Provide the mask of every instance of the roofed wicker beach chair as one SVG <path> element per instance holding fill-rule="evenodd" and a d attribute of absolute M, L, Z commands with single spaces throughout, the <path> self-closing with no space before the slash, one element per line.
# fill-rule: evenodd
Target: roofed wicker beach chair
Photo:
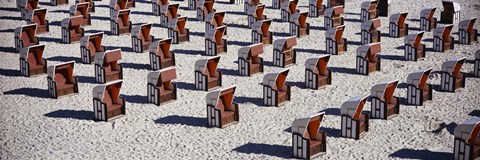
<path fill-rule="evenodd" d="M 196 17 L 198 21 L 205 21 L 205 17 L 209 14 L 217 11 L 213 8 L 215 1 L 213 0 L 199 0 L 197 5 L 196 12 Z"/>
<path fill-rule="evenodd" d="M 41 44 L 43 45 L 35 45 L 23 48 L 20 52 L 20 72 L 22 76 L 28 77 L 36 75 L 39 75 L 47 73 L 47 62 L 45 58 L 43 58 L 44 48 L 45 50 L 45 45 Z"/>
<path fill-rule="evenodd" d="M 427 83 L 428 78 L 432 70 L 431 68 L 426 68 L 428 69 L 423 69 L 410 73 L 407 77 L 407 104 L 414 105 L 422 106 L 425 101 L 432 100 L 432 85 Z"/>
<path fill-rule="evenodd" d="M 269 29 L 272 22 L 272 19 L 268 19 L 266 20 L 262 20 L 258 21 L 253 24 L 252 25 L 252 44 L 262 43 L 263 45 L 267 45 L 272 44 L 273 40 L 273 34 Z"/>
<path fill-rule="evenodd" d="M 286 67 L 293 64 L 296 64 L 296 51 L 294 47 L 297 45 L 297 38 L 294 36 L 290 36 L 292 37 L 287 37 L 282 39 L 278 39 L 274 41 L 273 46 L 273 65 L 279 67 Z"/>
<path fill-rule="evenodd" d="M 440 18 L 442 23 L 451 24 L 458 23 L 460 20 L 460 14 L 461 8 L 460 4 L 455 2 L 449 1 L 442 1 L 442 4 L 444 8 L 444 11 L 441 11 L 441 18 Z"/>
<path fill-rule="evenodd" d="M 205 33 L 209 30 L 224 26 L 225 27 L 225 31 L 224 33 L 226 36 L 227 32 L 227 24 L 224 23 L 224 19 L 226 12 L 224 11 L 220 12 L 216 12 L 210 13 L 206 16 L 205 21 Z"/>
<path fill-rule="evenodd" d="M 368 98 L 368 96 L 358 96 L 350 99 L 343 103 L 340 108 L 341 114 L 341 136 L 347 138 L 359 139 L 365 136 L 365 135 L 369 130 L 369 116 L 367 113 L 363 113 L 362 111 L 366 102 Z"/>
<path fill-rule="evenodd" d="M 261 43 L 257 43 L 252 45 L 240 48 L 238 52 L 238 69 L 239 75 L 246 76 L 251 76 L 254 74 L 258 73 L 262 73 L 264 70 L 264 63 L 263 58 L 259 57 L 261 56 L 259 55 L 264 53 L 263 46 Z"/>
<path fill-rule="evenodd" d="M 290 17 L 290 24 L 289 35 L 292 36 L 303 37 L 310 34 L 310 24 L 307 22 L 308 12 L 298 12 L 293 14 Z"/>
<path fill-rule="evenodd" d="M 473 117 L 469 119 L 456 126 L 454 130 L 454 144 L 453 159 L 456 160 L 474 160 L 480 158 L 480 118 L 478 117 Z"/>
<path fill-rule="evenodd" d="M 391 0 L 378 0 L 377 8 L 379 12 L 378 11 L 378 15 L 384 17 L 388 17 L 388 14 L 391 9 L 390 8 Z"/>
<path fill-rule="evenodd" d="M 33 9 L 35 10 L 30 11 L 27 16 L 27 24 L 33 24 L 33 23 L 37 24 L 37 29 L 36 33 L 39 34 L 45 33 L 49 32 L 49 22 L 46 18 L 47 9 Z"/>
<path fill-rule="evenodd" d="M 138 26 L 133 27 L 132 30 L 131 36 L 132 42 L 132 48 L 134 52 L 141 53 L 148 51 L 150 43 L 151 44 L 154 40 L 155 42 L 155 38 L 151 33 L 150 35 L 153 24 L 151 23 L 145 23 L 147 24 L 142 24 Z"/>
<path fill-rule="evenodd" d="M 433 50 L 436 52 L 444 52 L 447 50 L 454 49 L 454 39 L 452 35 L 451 37 L 451 33 L 453 29 L 453 25 L 445 25 L 447 26 L 439 27 L 435 28 L 433 32 Z"/>
<path fill-rule="evenodd" d="M 361 24 L 361 43 L 362 45 L 379 42 L 381 41 L 381 31 L 377 29 L 381 26 L 381 20 L 378 18 L 374 18 L 376 19 L 367 20 Z"/>
<path fill-rule="evenodd" d="M 374 0 L 370 1 L 365 1 L 361 3 L 361 11 L 360 20 L 363 22 L 373 19 L 378 18 L 378 14 L 379 10 L 377 10 L 377 6 L 378 2 L 377 0 Z"/>
<path fill-rule="evenodd" d="M 178 14 L 179 5 L 181 4 L 176 3 L 172 4 L 168 4 L 164 5 L 160 8 L 160 26 L 166 28 L 168 27 L 168 24 L 171 20 L 181 16 L 181 15 Z"/>
<path fill-rule="evenodd" d="M 473 42 L 478 42 L 478 30 L 473 28 L 476 21 L 476 18 L 473 18 L 459 22 L 459 43 L 462 44 L 469 44 L 469 45 Z"/>
<path fill-rule="evenodd" d="M 328 63 L 330 58 L 330 55 L 326 55 L 315 58 L 310 58 L 306 60 L 305 65 L 305 85 L 307 88 L 316 89 L 328 85 L 330 85 L 332 80 L 332 74 L 331 70 L 327 68 Z"/>
<path fill-rule="evenodd" d="M 73 74 L 74 68 L 74 61 L 68 61 L 70 62 L 66 62 L 50 66 L 47 68 L 47 72 L 48 92 L 50 97 L 54 98 L 58 98 L 62 96 L 78 93 L 78 78 Z"/>
<path fill-rule="evenodd" d="M 248 15 L 248 27 L 251 28 L 252 28 L 252 24 L 253 24 L 258 21 L 265 20 L 268 18 L 266 17 L 268 16 L 264 15 L 265 5 L 261 4 L 255 6 L 253 6 L 249 8 L 246 14 Z"/>
<path fill-rule="evenodd" d="M 286 22 L 288 22 L 290 19 L 290 17 L 292 14 L 300 12 L 301 11 L 297 9 L 298 5 L 298 0 L 289 0 L 281 3 L 281 21 Z"/>
<path fill-rule="evenodd" d="M 213 56 L 215 57 L 204 58 L 200 59 L 195 62 L 195 88 L 198 90 L 202 90 L 206 91 L 222 86 L 222 74 L 221 72 L 217 70 L 218 64 L 220 60 L 220 56 Z"/>
<path fill-rule="evenodd" d="M 83 16 L 73 16 L 75 17 L 71 17 L 63 19 L 61 24 L 62 28 L 62 39 L 63 43 L 64 43 L 71 44 L 69 43 L 80 41 L 81 37 L 85 36 L 84 35 L 84 30 L 81 26 L 83 22 L 84 21 Z"/>
<path fill-rule="evenodd" d="M 169 0 L 152 0 L 152 13 L 157 16 L 160 16 L 160 11 L 162 7 L 167 5 L 169 4 Z"/>
<path fill-rule="evenodd" d="M 23 20 L 27 20 L 27 15 L 29 12 L 39 8 L 39 0 L 17 0 L 17 9 L 19 9 L 21 14 L 21 19 Z"/>
<path fill-rule="evenodd" d="M 95 12 L 95 4 L 93 0 L 76 0 L 75 2 L 76 4 L 85 2 L 89 3 L 88 8 L 88 12 Z"/>
<path fill-rule="evenodd" d="M 36 36 L 37 24 L 28 24 L 30 25 L 25 25 L 18 27 L 14 30 L 15 48 L 16 51 L 19 52 L 24 48 L 35 45 L 38 45 L 39 43 L 38 37 Z"/>
<path fill-rule="evenodd" d="M 291 127 L 292 131 L 292 156 L 295 158 L 309 159 L 317 157 L 326 152 L 326 133 L 320 130 L 323 118 L 324 118 L 325 112 L 321 112 L 302 117 L 294 120 Z"/>
<path fill-rule="evenodd" d="M 181 17 L 178 17 L 169 22 L 168 29 L 168 37 L 171 37 L 173 41 L 173 44 L 178 44 L 183 42 L 187 42 L 190 40 L 189 37 L 189 30 L 190 29 L 186 28 L 187 17 L 185 16 Z"/>
<path fill-rule="evenodd" d="M 214 29 L 208 30 L 205 34 L 205 55 L 211 56 L 215 56 L 220 54 L 223 53 L 227 53 L 227 39 L 223 37 L 226 28 L 225 26 L 221 26 Z"/>
<path fill-rule="evenodd" d="M 224 128 L 228 126 L 239 122 L 239 108 L 237 103 L 233 102 L 236 86 L 232 86 L 230 87 L 224 88 L 214 91 L 208 93 L 206 97 L 207 109 L 207 126 L 212 127 Z"/>
<path fill-rule="evenodd" d="M 116 50 L 111 50 L 103 52 L 96 53 L 96 54 L 94 58 L 95 62 L 95 79 L 97 83 L 105 83 L 116 80 L 123 79 L 123 68 L 121 64 L 120 65 L 121 55 L 121 50 L 119 49 L 114 49 Z"/>
<path fill-rule="evenodd" d="M 253 6 L 262 5 L 262 3 L 260 3 L 260 0 L 244 0 L 244 14 L 248 14 L 248 10 Z"/>
<path fill-rule="evenodd" d="M 86 26 L 91 25 L 91 17 L 89 13 L 88 12 L 88 8 L 89 4 L 88 2 L 84 2 L 82 3 L 78 3 L 71 6 L 70 7 L 70 16 L 82 16 L 83 18 L 81 24 L 81 26 Z"/>
<path fill-rule="evenodd" d="M 344 8 L 341 6 L 334 6 L 336 7 L 331 7 L 326 9 L 325 11 L 324 22 L 324 29 L 326 30 L 339 26 L 344 25 L 344 17 L 343 19 Z"/>
<path fill-rule="evenodd" d="M 322 5 L 323 1 L 323 0 L 309 0 L 309 17 L 316 17 L 314 18 L 321 16 L 319 15 L 324 15 L 324 12 L 326 8 L 325 5 Z"/>
<path fill-rule="evenodd" d="M 392 80 L 394 81 L 390 81 L 382 82 L 373 86 L 371 89 L 371 118 L 380 119 L 386 119 L 384 120 L 390 119 L 398 115 L 399 113 L 399 107 L 400 103 L 398 97 L 394 96 L 394 92 L 396 88 L 399 81 L 397 80 Z"/>
<path fill-rule="evenodd" d="M 405 21 L 408 14 L 408 12 L 403 12 L 405 13 L 399 13 L 391 15 L 389 19 L 389 36 L 392 37 L 398 38 L 399 37 L 403 37 L 409 34 L 409 26 Z"/>
<path fill-rule="evenodd" d="M 436 11 L 436 7 L 432 8 L 429 8 L 421 10 L 420 15 L 420 31 L 425 31 L 429 32 L 433 29 L 437 27 L 437 18 L 434 17 L 435 11 Z"/>
<path fill-rule="evenodd" d="M 381 44 L 379 43 L 371 43 L 371 44 L 359 46 L 356 51 L 357 58 L 356 59 L 356 72 L 360 74 L 367 75 L 372 72 L 381 70 L 381 60 L 379 56 L 376 55 L 381 52 Z"/>
<path fill-rule="evenodd" d="M 441 82 L 440 86 L 441 90 L 451 92 L 455 92 L 457 88 L 465 87 L 465 73 L 461 72 L 461 69 L 466 59 L 464 58 L 453 58 L 447 61 L 446 61 L 442 64 L 441 71 Z"/>
<path fill-rule="evenodd" d="M 102 45 L 102 41 L 104 33 L 102 32 L 96 32 L 98 33 L 93 33 L 85 36 L 81 38 L 80 43 L 81 44 L 80 48 L 82 63 L 87 64 L 88 64 L 92 63 L 96 54 L 97 53 L 106 51 L 106 47 Z"/>
<path fill-rule="evenodd" d="M 480 77 L 480 49 L 475 52 L 474 68 L 474 76 L 476 77 Z"/>
<path fill-rule="evenodd" d="M 288 101 L 290 101 L 291 97 L 291 86 L 286 84 L 286 80 L 289 72 L 289 69 L 284 69 L 278 72 L 268 73 L 263 77 L 263 105 L 268 106 L 274 106 L 278 107 L 283 105 Z"/>
<path fill-rule="evenodd" d="M 117 80 L 108 83 L 96 86 L 93 89 L 93 102 L 94 120 L 99 121 L 112 121 L 121 117 L 126 114 L 125 101 L 124 97 L 120 96 L 120 91 L 122 86 L 123 80 Z"/>
<path fill-rule="evenodd" d="M 337 55 L 345 53 L 347 50 L 347 40 L 346 38 L 342 38 L 345 27 L 346 26 L 342 25 L 340 26 L 328 29 L 325 33 L 326 43 L 326 53 L 328 54 Z"/>
<path fill-rule="evenodd" d="M 171 66 L 175 66 L 175 55 L 173 51 L 171 51 L 172 38 L 165 38 L 167 39 L 158 40 L 150 44 L 149 48 L 150 54 L 149 52 L 150 62 L 150 68 L 153 70 L 158 70 L 166 68 Z"/>
<path fill-rule="evenodd" d="M 426 48 L 425 44 L 421 43 L 424 32 L 422 31 L 419 32 L 407 35 L 404 40 L 405 45 L 404 50 L 404 54 L 405 60 L 418 61 L 416 60 L 421 59 L 425 58 L 425 52 Z"/>
<path fill-rule="evenodd" d="M 124 10 L 120 10 L 117 12 L 115 12 L 111 15 L 110 20 L 110 30 L 112 35 L 117 35 L 127 34 L 131 33 L 132 26 L 132 22 L 129 19 L 131 11 L 132 10 L 126 9 Z"/>
<path fill-rule="evenodd" d="M 177 99 L 177 89 L 176 84 L 171 81 L 175 80 L 177 78 L 176 71 L 176 69 L 172 67 L 172 68 L 163 69 L 158 71 L 155 71 L 148 73 L 147 78 L 147 98 L 149 103 L 152 103 L 158 106 L 169 102 L 174 101 Z"/>

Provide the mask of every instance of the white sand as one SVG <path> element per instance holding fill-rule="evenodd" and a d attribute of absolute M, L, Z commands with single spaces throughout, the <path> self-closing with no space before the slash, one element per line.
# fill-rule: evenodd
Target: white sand
<path fill-rule="evenodd" d="M 382 55 L 388 56 L 382 60 L 382 71 L 366 76 L 354 74 L 355 62 L 355 52 L 360 40 L 360 8 L 361 0 L 348 0 L 346 7 L 346 31 L 344 35 L 349 41 L 347 54 L 331 57 L 329 67 L 333 68 L 333 84 L 321 90 L 311 90 L 298 88 L 303 84 L 305 60 L 325 52 L 323 17 L 307 19 L 311 26 L 310 36 L 299 39 L 297 65 L 289 67 L 288 83 L 296 85 L 292 89 L 292 101 L 282 108 L 257 106 L 261 104 L 263 74 L 250 77 L 237 77 L 237 52 L 240 47 L 250 44 L 251 30 L 246 27 L 247 16 L 243 14 L 243 5 L 232 5 L 223 0 L 215 4 L 214 9 L 229 11 L 226 16 L 229 37 L 228 54 L 222 55 L 220 67 L 224 73 L 223 86 L 237 85 L 236 102 L 240 102 L 240 123 L 221 129 L 206 127 L 205 92 L 192 90 L 194 77 L 193 64 L 204 50 L 204 22 L 193 21 L 196 11 L 187 11 L 187 1 L 172 1 L 181 4 L 179 14 L 191 17 L 187 25 L 191 32 L 191 42 L 173 46 L 177 62 L 178 101 L 160 107 L 146 103 L 146 78 L 148 71 L 148 53 L 139 54 L 131 52 L 131 35 L 115 36 L 106 36 L 103 41 L 108 49 L 122 48 L 125 82 L 121 91 L 127 100 L 127 116 L 112 122 L 93 122 L 92 91 L 94 85 L 94 66 L 77 63 L 74 71 L 80 82 L 78 95 L 57 99 L 48 99 L 46 75 L 29 78 L 19 76 L 19 56 L 13 49 L 14 43 L 13 28 L 27 23 L 20 20 L 20 12 L 15 10 L 15 0 L 4 1 L 0 1 L 0 52 L 2 56 L 0 67 L 0 159 L 97 159 L 101 158 L 192 159 L 269 159 L 290 158 L 291 144 L 291 134 L 288 129 L 294 119 L 307 114 L 326 110 L 327 115 L 322 124 L 322 130 L 327 132 L 327 153 L 320 157 L 326 159 L 388 159 L 401 158 L 424 159 L 449 159 L 453 150 L 453 130 L 456 125 L 473 115 L 478 115 L 480 100 L 480 78 L 467 78 L 466 87 L 454 93 L 433 91 L 433 101 L 418 107 L 401 105 L 400 116 L 388 121 L 380 120 L 371 121 L 370 132 L 362 139 L 357 141 L 338 137 L 340 126 L 339 106 L 350 97 L 369 94 L 371 86 L 381 81 L 397 79 L 405 83 L 407 74 L 420 68 L 431 67 L 436 71 L 440 70 L 442 62 L 453 57 L 465 57 L 469 60 L 461 70 L 470 74 L 473 70 L 474 51 L 480 48 L 480 44 L 466 45 L 455 45 L 455 50 L 443 53 L 427 52 L 425 60 L 416 62 L 403 61 L 403 49 L 395 49 L 403 44 L 403 38 L 382 37 Z M 50 33 L 39 35 L 41 43 L 47 45 L 44 56 L 50 64 L 80 59 L 79 43 L 60 44 L 60 21 L 68 16 L 69 5 L 53 7 L 43 0 L 39 7 L 48 8 L 47 19 L 51 22 Z M 409 10 L 408 22 L 413 31 L 418 30 L 420 9 L 437 6 L 436 18 L 440 19 L 440 12 L 443 8 L 440 0 L 393 0 L 390 14 Z M 167 38 L 167 29 L 158 27 L 160 17 L 152 16 L 150 2 L 139 1 L 130 18 L 136 24 L 151 22 L 157 23 L 152 33 L 157 38 Z M 109 32 L 109 18 L 108 1 L 96 2 L 97 7 L 92 20 L 93 25 L 85 28 L 88 33 L 103 31 Z M 276 32 L 274 39 L 287 36 L 289 23 L 280 23 L 280 10 L 267 9 L 266 13 L 269 18 L 276 19 L 270 30 Z M 461 20 L 480 16 L 480 1 L 459 0 L 462 7 Z M 263 56 L 269 65 L 273 57 L 272 46 L 267 46 Z M 424 43 L 431 49 L 433 40 L 432 32 L 424 34 Z M 382 34 L 388 34 L 388 17 L 382 17 Z M 441 76 L 436 73 L 430 76 L 429 83 L 439 85 Z M 401 85 L 395 92 L 395 96 L 406 97 L 406 87 Z M 300 2 L 300 11 L 308 11 L 306 0 Z M 264 74 L 281 69 L 267 65 Z M 261 0 L 266 6 L 271 6 L 271 1 Z M 366 103 L 365 109 L 370 110 L 370 103 Z M 480 29 L 480 23 L 476 22 L 475 28 Z M 455 26 L 454 33 L 459 29 Z M 454 34 L 455 40 L 459 34 Z"/>

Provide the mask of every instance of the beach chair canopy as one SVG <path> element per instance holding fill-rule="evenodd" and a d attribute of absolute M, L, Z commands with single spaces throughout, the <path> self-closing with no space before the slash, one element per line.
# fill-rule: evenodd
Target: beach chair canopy
<path fill-rule="evenodd" d="M 392 81 L 385 81 L 378 84 L 375 84 L 371 89 L 371 97 L 374 97 L 379 98 L 383 101 L 389 101 L 392 97 L 399 81 L 400 80 L 394 80 Z"/>
<path fill-rule="evenodd" d="M 160 6 L 169 4 L 169 0 L 156 0 L 156 4 Z"/>
<path fill-rule="evenodd" d="M 405 36 L 404 41 L 405 44 L 408 44 L 414 46 L 414 47 L 418 47 L 420 45 L 422 38 L 424 34 L 424 31 L 419 31 L 421 32 L 418 32 Z"/>
<path fill-rule="evenodd" d="M 343 25 L 335 27 L 328 29 L 325 33 L 325 38 L 329 38 L 334 40 L 338 42 L 340 42 L 342 38 L 344 30 L 345 30 L 345 26 Z"/>
<path fill-rule="evenodd" d="M 433 20 L 432 19 L 435 13 L 436 9 L 436 7 L 432 8 L 429 8 L 421 10 L 420 15 L 420 17 L 425 18 L 429 20 Z"/>
<path fill-rule="evenodd" d="M 315 58 L 310 58 L 306 60 L 305 65 L 306 69 L 309 69 L 315 73 L 319 74 L 326 75 L 328 71 L 327 72 L 327 67 L 330 57 L 330 55 L 325 55 Z"/>
<path fill-rule="evenodd" d="M 375 18 L 375 19 L 368 20 L 362 23 L 361 26 L 361 30 L 369 31 L 373 31 L 380 27 L 381 25 L 381 20 L 379 18 Z"/>
<path fill-rule="evenodd" d="M 80 42 L 81 46 L 83 46 L 89 49 L 94 49 L 90 47 L 99 48 L 101 48 L 102 41 L 104 33 L 102 32 L 96 32 L 98 33 L 94 33 L 81 37 Z"/>
<path fill-rule="evenodd" d="M 20 7 L 21 7 L 27 10 L 37 9 L 38 8 L 39 0 L 24 0 L 20 1 Z"/>
<path fill-rule="evenodd" d="M 442 64 L 441 71 L 444 71 L 451 75 L 455 76 L 460 72 L 461 68 L 463 65 L 466 59 L 467 58 L 453 58 L 447 61 L 446 61 Z"/>
<path fill-rule="evenodd" d="M 377 5 L 378 1 L 374 0 L 367 0 L 369 1 L 365 1 L 361 3 L 361 9 L 368 10 L 366 11 L 373 9 L 374 9 L 378 6 Z M 374 7 L 375 7 L 375 8 L 371 8 L 371 6 Z"/>
<path fill-rule="evenodd" d="M 415 71 L 411 73 L 407 76 L 407 84 L 409 84 L 413 85 L 418 88 L 424 88 L 424 86 L 425 86 L 429 76 L 432 70 L 431 68 L 426 68 L 428 69 L 421 69 L 417 71 Z"/>
<path fill-rule="evenodd" d="M 439 37 L 443 38 L 444 39 L 448 39 L 451 34 L 453 27 L 453 25 L 445 25 L 447 26 L 439 27 L 435 28 L 433 32 L 433 35 Z"/>
<path fill-rule="evenodd" d="M 378 43 L 374 43 L 363 45 L 358 47 L 356 51 L 356 55 L 359 56 L 366 58 L 368 57 L 369 59 L 374 57 L 374 55 L 380 52 L 381 52 L 381 43 L 377 42 Z"/>
<path fill-rule="evenodd" d="M 475 28 L 474 27 L 476 20 L 476 18 L 472 18 L 470 19 L 461 21 L 459 24 L 459 29 L 462 29 L 468 32 L 473 32 L 471 31 Z"/>
<path fill-rule="evenodd" d="M 274 90 L 278 90 L 282 88 L 283 88 L 284 84 L 285 86 L 286 81 L 289 71 L 289 69 L 285 69 L 278 72 L 270 73 L 268 73 L 266 74 L 263 79 L 263 85 L 266 85 L 270 87 Z"/>
<path fill-rule="evenodd" d="M 456 126 L 454 130 L 454 136 L 457 138 L 459 138 L 467 142 L 468 143 L 472 143 L 479 138 L 480 128 L 480 117 L 473 117 L 469 119 Z"/>
<path fill-rule="evenodd" d="M 168 68 L 167 68 L 157 71 L 155 71 L 148 73 L 147 78 L 147 82 L 156 86 L 160 86 L 164 84 L 163 83 L 171 81 L 177 78 L 176 72 L 176 68 L 172 67 Z"/>
<path fill-rule="evenodd" d="M 443 6 L 445 11 L 454 12 L 458 12 L 462 9 L 461 8 L 460 4 L 455 2 L 449 1 L 442 1 Z"/>
<path fill-rule="evenodd" d="M 209 22 L 211 24 L 216 24 L 218 26 L 222 26 L 225 24 L 223 23 L 226 12 L 224 11 L 221 12 L 215 12 L 209 13 L 206 17 L 206 22 Z"/>
<path fill-rule="evenodd" d="M 16 28 L 14 31 L 14 33 L 15 37 L 19 37 L 21 39 L 27 38 L 34 41 L 37 27 L 37 24 L 34 23 L 32 24 L 24 25 Z"/>
<path fill-rule="evenodd" d="M 164 57 L 169 57 L 170 50 L 172 42 L 172 38 L 171 37 L 169 38 L 158 40 L 149 45 L 149 48 L 150 52 L 153 52 L 159 56 Z"/>
<path fill-rule="evenodd" d="M 257 18 L 261 18 L 263 15 L 265 7 L 265 5 L 261 4 L 257 4 L 259 5 L 256 5 L 249 7 L 247 11 L 247 15 L 250 15 Z"/>
<path fill-rule="evenodd" d="M 256 22 L 252 24 L 252 29 L 253 31 L 257 31 L 258 32 L 263 34 L 261 35 L 267 35 L 269 31 L 270 26 L 272 22 L 272 19 L 268 19 L 266 20 L 261 20 Z"/>
<path fill-rule="evenodd" d="M 31 11 L 29 11 L 27 15 L 27 19 L 33 21 L 31 22 L 38 23 L 44 25 L 48 22 L 46 22 L 46 17 L 47 9 L 45 8 L 41 9 L 35 9 Z"/>
<path fill-rule="evenodd" d="M 205 34 L 205 38 L 209 40 L 212 40 L 214 42 L 222 42 L 223 34 L 224 36 L 225 28 L 227 26 L 220 26 L 222 27 L 218 27 L 213 29 L 208 30 Z"/>
<path fill-rule="evenodd" d="M 75 16 L 63 19 L 61 25 L 64 28 L 68 28 L 74 26 L 80 26 L 83 19 L 83 16 L 79 15 L 81 16 Z"/>
<path fill-rule="evenodd" d="M 290 0 L 286 1 L 282 3 L 281 4 L 281 9 L 286 10 L 291 12 L 295 12 L 297 8 L 298 4 L 298 1 L 300 0 Z"/>
<path fill-rule="evenodd" d="M 309 13 L 307 12 L 299 12 L 292 14 L 290 17 L 290 22 L 292 22 L 297 24 L 302 27 L 307 27 L 307 25 L 306 21 Z"/>
<path fill-rule="evenodd" d="M 317 113 L 305 116 L 301 118 L 298 118 L 294 120 L 291 127 L 292 131 L 292 133 L 296 133 L 301 135 L 305 138 L 312 139 L 320 139 L 320 135 L 316 133 L 318 133 L 321 127 L 321 125 L 325 112 L 319 112 L 321 113 Z"/>
<path fill-rule="evenodd" d="M 291 48 L 297 45 L 297 38 L 294 36 L 290 36 L 292 37 L 287 37 L 283 39 L 278 39 L 274 41 L 273 46 L 274 49 L 279 49 L 277 50 L 283 51 L 285 49 Z"/>
<path fill-rule="evenodd" d="M 220 56 L 215 56 L 213 57 L 203 58 L 196 61 L 195 64 L 195 71 L 198 71 L 205 75 L 213 75 L 217 70 L 218 65 L 220 58 Z"/>
<path fill-rule="evenodd" d="M 74 65 L 75 61 L 71 61 L 67 62 L 61 63 L 55 65 L 49 66 L 47 69 L 47 73 L 48 77 L 53 78 L 55 78 L 55 75 L 56 73 L 61 71 L 64 70 L 66 74 L 66 76 L 70 77 L 74 77 L 73 76 Z"/>
<path fill-rule="evenodd" d="M 344 9 L 343 6 L 333 6 L 335 7 L 331 7 L 326 9 L 324 14 L 325 14 L 326 17 L 330 18 L 338 16 L 344 13 Z"/>
<path fill-rule="evenodd" d="M 101 100 L 102 102 L 107 101 L 105 103 L 109 102 L 110 104 L 113 102 L 117 102 L 119 98 L 120 94 L 120 90 L 122 86 L 123 81 L 121 80 L 117 80 L 109 82 L 108 82 L 105 84 L 99 85 L 94 87 L 93 90 L 93 98 L 96 98 Z"/>
<path fill-rule="evenodd" d="M 368 98 L 368 96 L 357 96 L 348 100 L 342 104 L 340 108 L 341 114 L 342 115 L 347 115 L 353 119 L 358 119 L 361 114 L 365 104 Z"/>
<path fill-rule="evenodd" d="M 127 23 L 129 19 L 129 17 L 131 10 L 129 9 L 122 9 L 124 10 L 119 10 L 115 12 L 113 12 L 113 15 L 112 13 L 110 19 L 113 21 L 117 21 L 117 19 L 121 19 L 123 23 Z"/>
<path fill-rule="evenodd" d="M 142 37 L 146 40 L 150 40 L 150 35 L 151 29 L 153 25 L 153 23 L 145 23 L 147 24 L 142 24 L 139 26 L 134 27 L 133 26 L 132 31 L 131 33 L 133 37 L 141 38 Z"/>
<path fill-rule="evenodd" d="M 102 66 L 106 63 L 115 62 L 116 62 L 122 58 L 121 54 L 121 50 L 119 49 L 114 49 L 116 50 L 111 50 L 103 52 L 100 52 L 96 54 L 94 58 L 95 62 L 95 64 Z"/>
<path fill-rule="evenodd" d="M 244 47 L 240 48 L 238 52 L 238 57 L 247 60 L 251 59 L 251 57 L 254 57 L 264 53 L 263 46 L 263 44 L 261 43 L 256 43 L 258 44 L 254 44 Z"/>
<path fill-rule="evenodd" d="M 78 3 L 71 6 L 70 7 L 70 14 L 77 15 L 81 15 L 85 16 L 89 14 L 88 13 L 89 3 L 87 2 L 81 2 L 83 3 Z"/>
<path fill-rule="evenodd" d="M 45 47 L 45 45 L 43 44 L 39 45 L 37 45 L 26 47 L 21 49 L 20 53 L 20 57 L 24 59 L 25 61 L 30 62 L 39 62 L 42 60 L 43 54 Z"/>
<path fill-rule="evenodd" d="M 127 5 L 127 1 L 129 0 L 110 0 L 109 6 L 110 8 L 115 9 L 117 6 L 117 4 L 120 10 L 126 9 Z"/>
<path fill-rule="evenodd" d="M 405 12 L 401 13 L 397 13 L 390 16 L 389 21 L 400 26 L 401 25 L 403 25 L 405 21 L 408 14 L 408 12 Z"/>
<path fill-rule="evenodd" d="M 224 88 L 210 92 L 207 94 L 206 99 L 207 104 L 212 105 L 216 108 L 221 110 L 223 111 L 228 108 L 229 109 L 231 110 L 234 109 L 229 107 L 233 107 L 232 103 L 233 101 L 236 88 L 236 86 L 232 86 L 230 87 Z"/>
<path fill-rule="evenodd" d="M 177 31 L 178 31 L 183 34 L 184 33 L 186 32 L 185 26 L 187 21 L 187 17 L 185 16 L 181 16 L 183 17 L 179 17 L 175 18 L 168 22 L 168 28 L 173 29 Z"/>

